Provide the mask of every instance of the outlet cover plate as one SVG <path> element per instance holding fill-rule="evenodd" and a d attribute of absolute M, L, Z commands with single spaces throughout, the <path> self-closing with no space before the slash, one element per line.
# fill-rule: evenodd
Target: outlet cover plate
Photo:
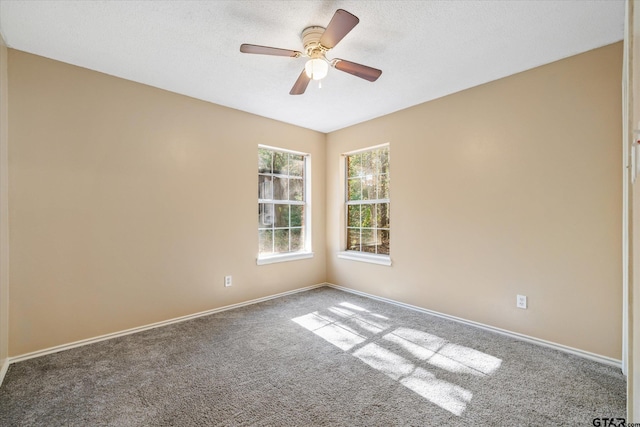
<path fill-rule="evenodd" d="M 517 306 L 518 308 L 527 309 L 527 297 L 523 295 L 517 295 Z"/>

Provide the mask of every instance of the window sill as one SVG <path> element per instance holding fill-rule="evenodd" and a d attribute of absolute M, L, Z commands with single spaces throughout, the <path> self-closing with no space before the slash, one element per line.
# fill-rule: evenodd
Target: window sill
<path fill-rule="evenodd" d="M 257 265 L 263 265 L 275 263 L 291 261 L 303 259 L 313 258 L 314 254 L 313 252 L 297 252 L 295 253 L 290 253 L 274 255 L 266 256 L 257 258 Z"/>
<path fill-rule="evenodd" d="M 379 255 L 373 254 L 363 253 L 352 251 L 341 251 L 343 252 L 338 252 L 337 257 L 343 259 L 364 262 L 381 265 L 390 266 L 392 264 L 390 256 L 384 255 Z"/>

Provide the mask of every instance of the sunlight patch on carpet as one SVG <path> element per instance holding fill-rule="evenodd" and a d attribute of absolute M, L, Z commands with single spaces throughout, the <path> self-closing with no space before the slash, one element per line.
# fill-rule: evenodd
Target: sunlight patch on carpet
<path fill-rule="evenodd" d="M 343 302 L 338 305 L 345 307 L 358 311 L 362 312 L 366 312 L 369 311 L 365 309 L 354 304 L 347 302 Z"/>
<path fill-rule="evenodd" d="M 500 368 L 502 360 L 477 350 L 453 343 L 435 335 L 411 328 L 394 326 L 387 317 L 373 313 L 366 309 L 350 303 L 344 303 L 294 318 L 294 322 L 317 335 L 333 345 L 357 358 L 367 365 L 393 379 L 430 402 L 460 417 L 473 397 L 473 392 L 450 382 L 440 379 L 428 369 L 441 369 L 452 373 L 482 377 L 487 377 L 493 374 Z"/>
<path fill-rule="evenodd" d="M 315 328 L 314 326 L 318 325 L 316 319 L 327 322 L 324 318 L 320 318 L 314 313 L 309 313 L 309 314 L 293 319 L 292 320 L 302 326 L 344 351 L 349 350 L 355 346 L 364 342 L 366 338 L 348 329 L 333 322 L 332 323 L 328 322 L 319 328 Z M 313 329 L 308 328 L 307 325 L 314 327 Z"/>
<path fill-rule="evenodd" d="M 399 328 L 384 336 L 384 339 L 397 344 L 405 349 L 415 357 L 441 369 L 456 373 L 462 373 L 480 376 L 488 376 L 494 373 L 501 365 L 501 359 L 470 348 L 448 342 L 440 338 L 424 332 L 408 328 Z"/>
<path fill-rule="evenodd" d="M 374 343 L 369 343 L 354 352 L 352 354 L 368 365 L 380 371 L 434 404 L 458 416 L 462 414 L 472 397 L 472 393 L 468 390 L 448 382 L 437 379 L 435 375 L 415 365 L 403 357 L 384 348 Z"/>

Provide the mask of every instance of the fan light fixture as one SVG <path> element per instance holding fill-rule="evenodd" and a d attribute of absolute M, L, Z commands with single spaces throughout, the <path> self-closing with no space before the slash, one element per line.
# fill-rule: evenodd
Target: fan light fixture
<path fill-rule="evenodd" d="M 314 58 L 306 62 L 305 66 L 305 70 L 306 74 L 310 79 L 317 80 L 321 80 L 327 76 L 329 67 L 328 63 L 324 60 L 320 58 Z"/>
<path fill-rule="evenodd" d="M 291 50 L 251 44 L 241 44 L 240 49 L 241 53 L 268 55 L 295 58 L 305 57 L 309 58 L 290 92 L 291 95 L 300 95 L 304 93 L 311 80 L 319 81 L 318 87 L 321 87 L 321 80 L 327 77 L 329 66 L 336 69 L 371 82 L 375 81 L 383 74 L 381 70 L 338 58 L 328 59 L 325 54 L 334 48 L 359 22 L 359 18 L 342 9 L 338 9 L 333 16 L 326 29 L 320 26 L 310 26 L 305 28 L 301 35 L 304 51 Z"/>

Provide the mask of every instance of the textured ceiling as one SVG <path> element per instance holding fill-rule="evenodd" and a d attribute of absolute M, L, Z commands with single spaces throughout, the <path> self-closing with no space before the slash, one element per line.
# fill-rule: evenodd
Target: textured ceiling
<path fill-rule="evenodd" d="M 17 49 L 252 113 L 323 132 L 329 132 L 474 86 L 618 41 L 623 38 L 624 4 L 623 0 L 499 1 L 87 1 L 26 1 L 0 0 L 0 30 L 8 46 Z M 345 9 L 360 18 L 360 22 L 327 57 L 344 59 L 382 69 L 383 75 L 374 84 L 331 68 L 320 89 L 312 81 L 304 95 L 292 96 L 288 93 L 304 66 L 305 59 L 242 54 L 238 46 L 246 43 L 301 50 L 300 32 L 309 25 L 327 26 L 337 8 Z"/>

